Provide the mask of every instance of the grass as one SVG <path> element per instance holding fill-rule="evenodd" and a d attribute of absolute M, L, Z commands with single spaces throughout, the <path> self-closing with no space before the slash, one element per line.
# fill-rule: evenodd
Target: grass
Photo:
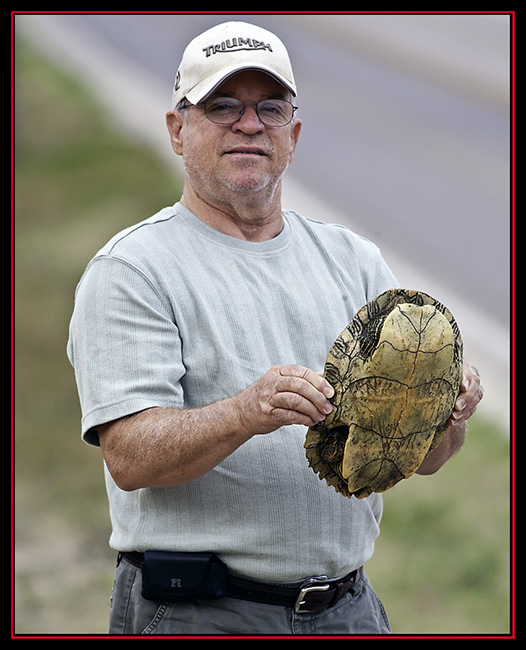
<path fill-rule="evenodd" d="M 109 523 L 100 452 L 80 442 L 80 413 L 73 374 L 64 352 L 75 287 L 88 260 L 115 232 L 178 200 L 181 183 L 152 152 L 112 130 L 100 110 L 80 84 L 52 66 L 16 38 L 15 265 L 15 634 L 104 634 L 107 628 L 108 604 L 113 577 L 114 553 L 108 549 Z M 394 634 L 505 634 L 509 633 L 509 452 L 507 435 L 494 424 L 475 415 L 464 450 L 433 477 L 413 477 L 386 494 L 382 531 L 367 572 L 387 608 Z"/>
<path fill-rule="evenodd" d="M 475 416 L 463 449 L 435 475 L 426 477 L 416 475 L 384 495 L 384 515 L 374 557 L 366 569 L 385 605 L 394 631 L 401 633 L 422 634 L 504 634 L 508 632 L 509 596 L 509 551 L 510 545 L 509 513 L 508 441 L 493 425 Z"/>

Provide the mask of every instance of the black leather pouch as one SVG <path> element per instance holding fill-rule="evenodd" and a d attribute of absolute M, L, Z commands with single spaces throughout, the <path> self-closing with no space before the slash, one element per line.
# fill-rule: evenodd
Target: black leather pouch
<path fill-rule="evenodd" d="M 148 600 L 161 601 L 180 601 L 196 599 L 217 599 L 226 595 L 227 585 L 227 567 L 217 556 L 211 553 L 184 553 L 161 551 L 145 551 L 142 565 L 142 596 Z"/>

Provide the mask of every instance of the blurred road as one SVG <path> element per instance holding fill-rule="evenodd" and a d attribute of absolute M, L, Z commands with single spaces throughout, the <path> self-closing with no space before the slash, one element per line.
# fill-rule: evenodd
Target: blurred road
<path fill-rule="evenodd" d="M 461 325 L 470 359 L 485 370 L 501 418 L 507 413 L 510 286 L 510 145 L 509 92 L 510 17 L 505 15 L 238 15 L 71 15 L 18 15 L 14 25 L 32 36 L 35 42 L 52 45 L 52 54 L 83 76 L 128 128 L 155 143 L 163 154 L 173 159 L 164 125 L 164 112 L 169 109 L 175 72 L 184 47 L 193 36 L 222 20 L 235 19 L 252 21 L 277 33 L 289 49 L 299 90 L 298 103 L 304 127 L 285 193 L 285 205 L 320 220 L 341 222 L 378 243 L 402 285 L 427 290 L 449 306 Z"/>

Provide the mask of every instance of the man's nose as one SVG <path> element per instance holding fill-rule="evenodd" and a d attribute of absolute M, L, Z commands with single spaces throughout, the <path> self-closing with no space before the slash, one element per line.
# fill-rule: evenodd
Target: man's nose
<path fill-rule="evenodd" d="M 255 104 L 245 104 L 243 107 L 241 116 L 239 118 L 231 127 L 235 130 L 240 130 L 248 134 L 252 134 L 257 133 L 264 129 L 264 125 L 261 121 L 257 113 Z"/>

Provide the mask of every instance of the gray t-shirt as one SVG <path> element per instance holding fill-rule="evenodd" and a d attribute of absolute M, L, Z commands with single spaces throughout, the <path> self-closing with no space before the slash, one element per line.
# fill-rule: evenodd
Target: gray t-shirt
<path fill-rule="evenodd" d="M 375 245 L 345 228 L 303 218 L 292 211 L 284 211 L 284 228 L 278 236 L 265 242 L 248 242 L 224 235 L 207 226 L 179 203 L 116 235 L 90 262 L 77 288 L 67 353 L 75 370 L 82 411 L 82 434 L 87 443 L 98 445 L 97 425 L 152 407 L 187 408 L 208 404 L 239 393 L 276 363 L 302 364 L 316 371 L 322 371 L 329 347 L 363 304 L 385 290 L 398 285 Z M 278 581 L 294 580 L 311 575 L 341 576 L 363 564 L 372 554 L 381 514 L 381 497 L 375 494 L 364 500 L 348 499 L 335 492 L 308 467 L 304 452 L 305 427 L 295 425 L 252 438 L 207 474 L 180 486 L 122 492 L 105 469 L 113 531 L 109 545 L 121 551 L 156 549 L 217 552 L 233 571 L 260 579 Z"/>

